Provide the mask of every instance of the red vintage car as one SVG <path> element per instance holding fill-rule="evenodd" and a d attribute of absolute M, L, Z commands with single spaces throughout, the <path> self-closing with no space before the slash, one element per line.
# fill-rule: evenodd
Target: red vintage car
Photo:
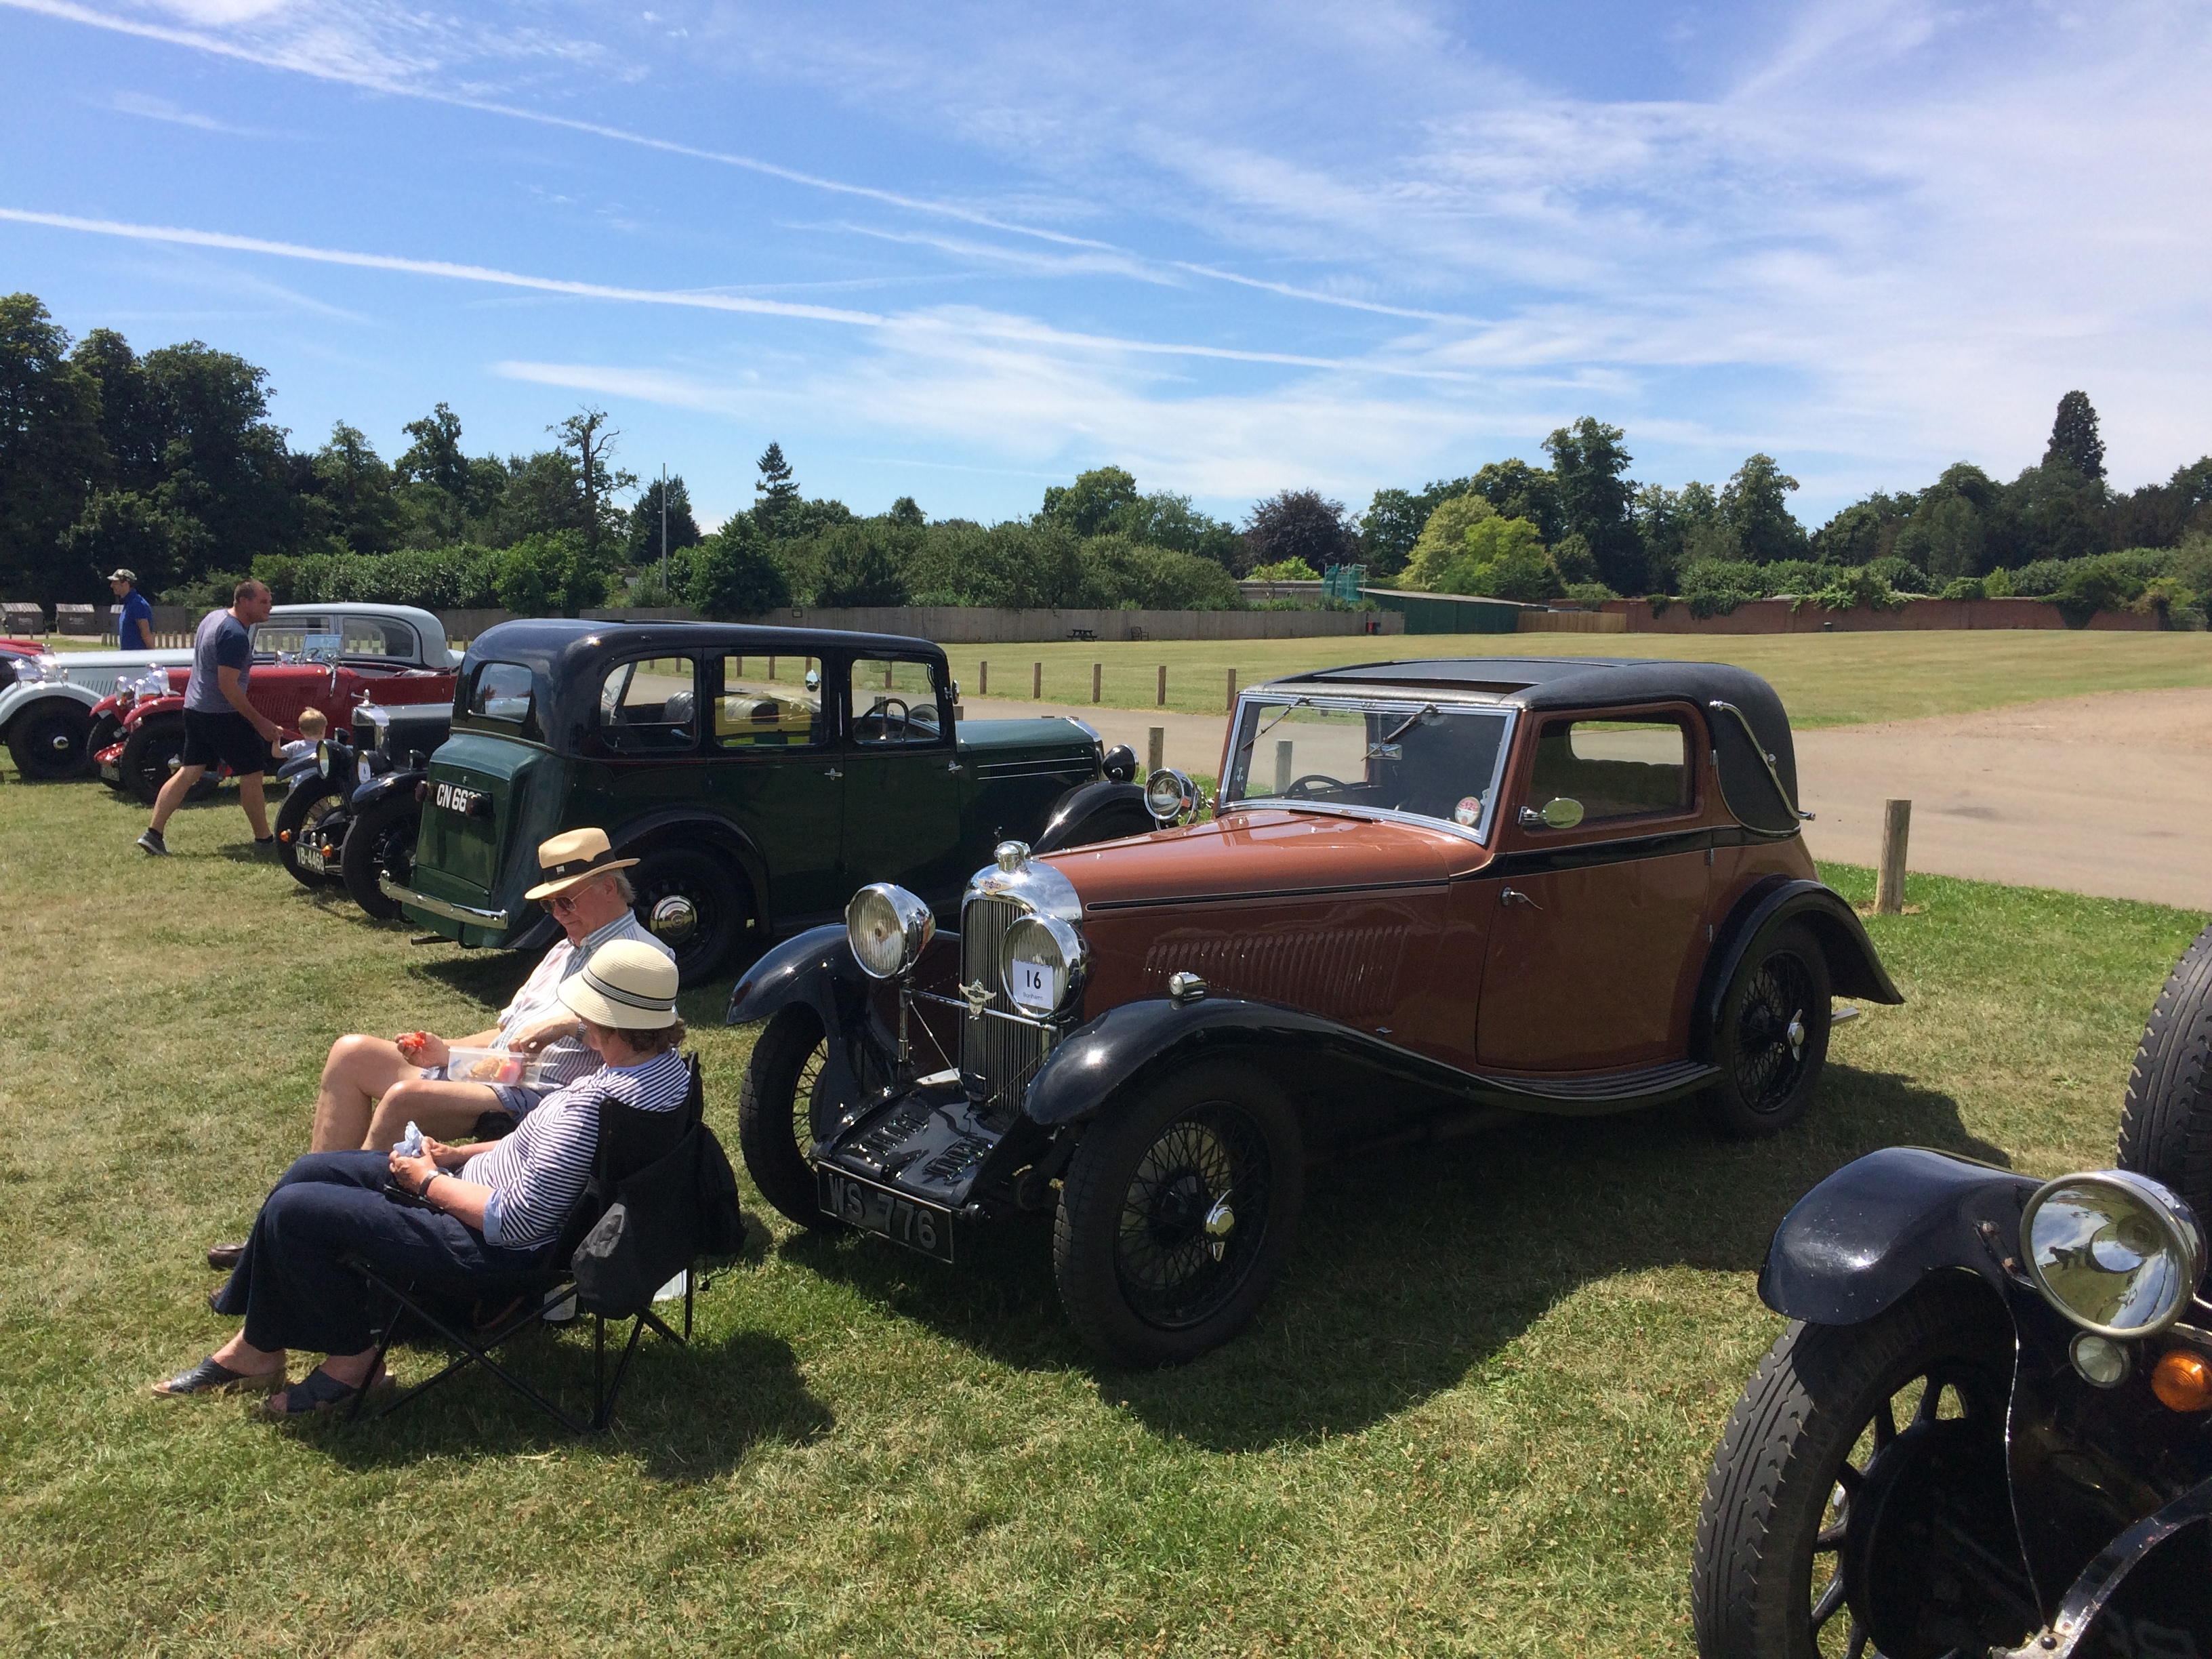
<path fill-rule="evenodd" d="M 1038 858 L 1012 842 L 968 886 L 958 937 L 933 933 L 927 906 L 895 887 L 863 888 L 839 928 L 802 934 L 763 958 L 732 992 L 732 1023 L 767 1019 L 746 1074 L 739 1124 L 747 1166 L 769 1201 L 803 1224 L 858 1226 L 954 1261 L 963 1232 L 1019 1209 L 1055 1211 L 1055 1269 L 1064 1305 L 1090 1342 L 1120 1364 L 1182 1361 L 1225 1340 L 1251 1316 L 1286 1255 L 1309 1155 L 1390 1138 L 1419 1139 L 1529 1114 L 1596 1114 L 1700 1093 L 1725 1133 L 1775 1134 L 1808 1109 L 1827 1053 L 1833 994 L 1899 1002 L 1851 907 L 1819 881 L 1800 834 L 1794 755 L 1784 708 L 1762 678 L 1728 665 L 1627 660 L 1476 659 L 1369 664 L 1275 680 L 1243 693 L 1231 724 L 1216 816 L 1201 823 L 1188 779 L 1160 772 L 1147 785 L 1158 832 Z"/>
<path fill-rule="evenodd" d="M 347 732 L 356 707 L 368 702 L 386 708 L 420 711 L 426 726 L 444 733 L 456 684 L 450 653 L 436 617 L 410 607 L 349 603 L 322 607 L 286 606 L 254 629 L 255 665 L 246 683 L 253 705 L 295 739 L 305 709 L 320 709 L 333 732 Z M 190 670 L 152 670 L 137 684 L 125 684 L 94 708 L 95 759 L 104 779 L 149 805 L 181 760 L 184 738 L 183 696 Z M 155 675 L 167 675 L 167 693 L 149 695 L 146 686 Z"/>

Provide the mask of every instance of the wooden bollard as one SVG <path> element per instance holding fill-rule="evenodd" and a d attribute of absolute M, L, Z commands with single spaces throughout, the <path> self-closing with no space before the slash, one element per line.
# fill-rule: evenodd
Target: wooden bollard
<path fill-rule="evenodd" d="M 1101 702 L 1101 694 L 1103 664 L 1095 661 L 1092 666 L 1091 700 L 1095 706 Z"/>
<path fill-rule="evenodd" d="M 978 690 L 979 697 L 988 696 L 988 664 L 987 659 L 979 661 Z"/>
<path fill-rule="evenodd" d="M 1167 702 L 1167 665 L 1159 665 L 1158 672 L 1157 706 L 1165 708 Z"/>
<path fill-rule="evenodd" d="M 1032 684 L 1032 701 L 1042 701 L 1042 662 L 1033 663 Z"/>
<path fill-rule="evenodd" d="M 1233 711 L 1237 696 L 1237 671 L 1233 666 L 1226 670 L 1226 696 L 1225 708 Z"/>
<path fill-rule="evenodd" d="M 1148 729 L 1146 777 L 1163 769 L 1164 763 L 1164 728 L 1154 726 Z"/>
<path fill-rule="evenodd" d="M 1911 804 L 1910 799 L 1892 799 L 1886 802 L 1875 909 L 1879 915 L 1899 915 L 1903 913 Z"/>

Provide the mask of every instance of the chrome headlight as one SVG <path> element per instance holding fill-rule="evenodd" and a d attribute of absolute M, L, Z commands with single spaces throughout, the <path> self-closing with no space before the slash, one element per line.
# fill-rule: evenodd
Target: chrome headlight
<path fill-rule="evenodd" d="M 892 884 L 878 883 L 862 887 L 848 903 L 846 915 L 848 941 L 858 963 L 867 974 L 879 979 L 892 979 L 912 969 L 933 934 L 934 919 L 927 906 L 916 896 Z"/>
<path fill-rule="evenodd" d="M 2172 1325 L 2189 1304 L 2207 1265 L 2203 1236 L 2191 1208 L 2161 1184 L 2134 1172 L 2110 1170 L 2059 1177 L 2036 1190 L 2024 1208 L 2021 1226 L 2021 1255 L 2045 1300 L 2071 1322 L 2101 1336 L 2126 1340 L 2154 1336 Z"/>
<path fill-rule="evenodd" d="M 1032 914 L 1018 918 L 1006 930 L 1000 943 L 999 968 L 1006 994 L 1020 1012 L 1035 1018 L 1048 1018 L 1070 1005 L 1079 992 L 1089 965 L 1090 953 L 1087 943 L 1077 927 L 1056 916 Z"/>
<path fill-rule="evenodd" d="M 1145 793 L 1146 808 L 1156 821 L 1165 826 L 1197 810 L 1198 791 L 1194 782 L 1186 775 L 1171 768 L 1153 772 L 1147 780 Z"/>
<path fill-rule="evenodd" d="M 50 678 L 49 666 L 54 662 L 52 655 L 45 653 L 36 656 L 18 655 L 11 653 L 9 659 L 15 670 L 15 683 L 24 684 L 40 684 Z"/>

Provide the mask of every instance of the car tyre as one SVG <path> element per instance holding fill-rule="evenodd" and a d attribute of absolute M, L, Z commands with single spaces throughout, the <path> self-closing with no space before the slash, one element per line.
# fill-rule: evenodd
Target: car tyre
<path fill-rule="evenodd" d="M 1692 1619 L 1699 1659 L 1747 1659 L 1877 1651 L 1862 1622 L 1869 1610 L 1845 1601 L 1844 1560 L 1888 1528 L 1911 1526 L 1908 1516 L 1851 1536 L 1849 1505 L 1872 1482 L 1892 1494 L 1904 1469 L 1878 1468 L 1901 1433 L 1928 1422 L 1950 1443 L 1942 1452 L 1978 1489 L 1952 1483 L 1961 1506 L 1989 1495 L 1990 1537 L 1976 1540 L 1996 1554 L 2015 1550 L 2005 1493 L 2004 1433 L 2014 1335 L 1997 1301 L 1978 1280 L 1960 1275 L 1931 1280 L 1872 1320 L 1850 1328 L 1792 1323 L 1760 1362 L 1729 1417 L 1714 1457 L 1699 1512 L 1692 1566 Z M 2002 1616 L 1985 1607 L 1947 1607 L 1928 1584 L 1945 1569 L 1935 1549 L 1911 1554 L 1910 1535 L 1897 1535 L 1880 1559 L 1924 1562 L 1923 1583 L 1911 1586 L 1911 1571 L 1886 1574 L 1887 1607 L 1877 1617 L 1916 1624 L 1945 1618 L 2002 1625 Z M 2011 1647 L 2027 1632 L 1993 1627 L 1979 1637 L 1903 1644 L 1907 1652 Z M 1927 1457 L 1932 1437 L 1925 1434 L 1900 1455 Z M 1901 1406 L 1911 1413 L 1903 1431 L 1898 1426 Z"/>
<path fill-rule="evenodd" d="M 738 1139 L 746 1170 L 764 1199 L 783 1216 L 805 1228 L 824 1231 L 842 1231 L 845 1224 L 820 1211 L 815 1173 L 805 1155 L 811 1144 L 811 1107 L 819 1089 L 827 1046 L 822 1022 L 811 1007 L 793 1006 L 782 1008 L 771 1018 L 756 1042 L 741 1085 L 738 1109 Z"/>
<path fill-rule="evenodd" d="M 2118 1141 L 2119 1166 L 2158 1179 L 2191 1205 L 2201 1223 L 2212 1226 L 2212 927 L 2206 927 L 2185 952 L 2161 989 L 2144 1030 L 2130 1076 Z"/>
<path fill-rule="evenodd" d="M 1185 1363 L 1229 1340 L 1249 1322 L 1285 1262 L 1304 1196 L 1303 1139 L 1296 1112 L 1263 1074 L 1247 1066 L 1219 1062 L 1188 1066 L 1087 1128 L 1068 1166 L 1055 1218 L 1054 1258 L 1057 1285 L 1068 1316 L 1088 1343 L 1111 1364 L 1136 1369 Z"/>
<path fill-rule="evenodd" d="M 403 886 L 410 881 L 421 808 L 411 791 L 401 790 L 368 805 L 349 824 L 341 852 L 341 877 L 349 895 L 369 917 L 382 921 L 397 920 L 403 915 L 399 903 L 383 894 L 378 881 L 386 875 Z"/>
<path fill-rule="evenodd" d="M 31 781 L 56 781 L 79 775 L 89 762 L 93 720 L 85 709 L 75 703 L 56 698 L 31 704 L 12 723 L 8 734 L 8 748 L 22 779 Z"/>
<path fill-rule="evenodd" d="M 180 765 L 185 744 L 185 720 L 180 714 L 158 715 L 140 723 L 126 740 L 118 763 L 122 783 L 142 804 L 151 807 L 173 772 Z M 213 794 L 219 782 L 215 770 L 205 771 L 185 798 L 191 802 L 204 799 Z"/>
<path fill-rule="evenodd" d="M 327 861 L 320 871 L 304 866 L 299 860 L 299 846 L 307 836 L 321 835 L 332 815 L 345 812 L 346 800 L 344 791 L 311 774 L 300 779 L 289 791 L 274 823 L 279 861 L 298 883 L 312 890 L 328 886 L 338 878 L 329 871 Z"/>
<path fill-rule="evenodd" d="M 1816 939 L 1800 923 L 1784 923 L 1761 936 L 1743 957 L 1723 999 L 1713 1055 L 1721 1073 L 1708 1098 L 1717 1129 L 1733 1139 L 1771 1137 L 1796 1122 L 1808 1108 L 1825 1064 L 1832 1021 L 1832 985 L 1826 960 Z"/>
<path fill-rule="evenodd" d="M 682 988 L 691 988 L 710 978 L 723 966 L 744 934 L 750 915 L 738 885 L 719 857 L 696 848 L 676 845 L 647 852 L 630 875 L 637 897 L 635 908 L 639 921 L 674 951 Z"/>

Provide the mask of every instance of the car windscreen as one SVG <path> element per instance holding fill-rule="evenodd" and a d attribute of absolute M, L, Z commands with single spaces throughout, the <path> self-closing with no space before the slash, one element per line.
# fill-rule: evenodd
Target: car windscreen
<path fill-rule="evenodd" d="M 1505 711 L 1414 702 L 1250 697 L 1241 702 L 1221 806 L 1279 802 L 1405 812 L 1457 825 L 1486 840 L 1494 814 L 1510 716 Z"/>

